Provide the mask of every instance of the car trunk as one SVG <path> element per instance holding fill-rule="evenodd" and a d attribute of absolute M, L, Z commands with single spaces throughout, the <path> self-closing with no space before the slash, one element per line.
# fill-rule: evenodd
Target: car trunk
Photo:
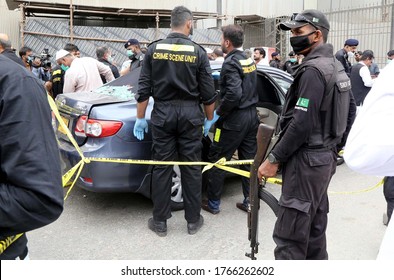
<path fill-rule="evenodd" d="M 135 102 L 135 94 L 138 88 L 138 80 L 140 73 L 140 69 L 137 69 L 91 92 L 64 93 L 57 96 L 56 100 L 56 104 L 63 120 L 72 134 L 79 146 L 83 145 L 86 141 L 88 137 L 84 136 L 76 135 L 75 129 L 79 119 L 83 116 L 88 116 L 94 107 L 124 102 Z M 65 141 L 70 142 L 68 137 L 62 127 L 57 123 L 57 137 Z"/>

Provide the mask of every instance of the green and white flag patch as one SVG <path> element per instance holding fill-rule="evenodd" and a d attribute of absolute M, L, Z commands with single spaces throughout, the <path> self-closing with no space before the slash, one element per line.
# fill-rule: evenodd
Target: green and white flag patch
<path fill-rule="evenodd" d="M 305 98 L 302 98 L 300 97 L 297 102 L 295 108 L 295 109 L 299 109 L 305 111 L 307 111 L 307 109 L 309 105 L 309 99 Z"/>

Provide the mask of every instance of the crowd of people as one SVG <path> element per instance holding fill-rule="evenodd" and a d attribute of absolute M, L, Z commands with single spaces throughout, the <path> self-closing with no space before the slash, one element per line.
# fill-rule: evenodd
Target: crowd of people
<path fill-rule="evenodd" d="M 0 239 L 31 230 L 54 221 L 62 211 L 61 177 L 57 147 L 50 120 L 50 110 L 45 101 L 45 89 L 54 97 L 64 92 L 90 91 L 142 66 L 137 95 L 137 114 L 133 134 L 140 141 L 151 128 L 153 160 L 168 161 L 176 160 L 192 162 L 201 160 L 201 139 L 214 127 L 213 142 L 209 149 L 208 160 L 215 162 L 224 156 L 229 161 L 236 150 L 240 159 L 252 159 L 257 150 L 256 135 L 259 123 L 256 107 L 258 101 L 256 65 L 268 65 L 285 71 L 294 76 L 294 83 L 287 94 L 279 124 L 279 140 L 257 171 L 259 178 L 275 177 L 281 165 L 283 177 L 282 193 L 279 202 L 279 212 L 273 235 L 276 244 L 275 259 L 328 259 L 326 244 L 327 215 L 329 209 L 327 189 L 335 170 L 339 147 L 345 145 L 346 137 L 356 114 L 355 106 L 361 106 L 380 71 L 374 63 L 374 53 L 370 50 L 357 53 L 358 39 L 347 39 L 343 48 L 334 55 L 333 46 L 327 43 L 330 25 L 325 15 L 318 10 L 306 10 L 279 25 L 280 29 L 293 32 L 290 41 L 293 50 L 288 54 L 289 59 L 282 64 L 280 52 L 273 52 L 268 64 L 265 49 L 258 47 L 248 51 L 243 49 L 244 31 L 240 25 L 223 25 L 220 46 L 214 49 L 205 49 L 190 39 L 193 32 L 193 13 L 184 6 L 177 6 L 171 13 L 171 33 L 164 39 L 153 42 L 146 48 L 142 47 L 137 39 L 129 39 L 124 45 L 128 58 L 119 71 L 113 60 L 111 49 L 104 46 L 96 48 L 97 59 L 82 56 L 77 46 L 69 43 L 56 52 L 54 67 L 33 54 L 32 50 L 24 45 L 17 57 L 6 34 L 0 34 L 0 101 L 11 106 L 0 106 L 1 200 L 6 190 L 13 203 L 0 205 L 1 226 Z M 207 199 L 202 199 L 202 179 L 200 166 L 180 166 L 188 234 L 196 234 L 205 223 L 200 209 L 215 215 L 220 213 L 221 197 L 225 173 L 214 166 L 208 173 Z M 153 212 L 147 227 L 161 237 L 167 236 L 167 220 L 172 216 L 170 210 L 172 166 L 156 165 L 152 173 L 152 190 Z M 0 258 L 25 258 L 27 254 L 26 238 L 22 237 L 9 248 L 6 255 L 1 254 Z M 215 92 L 209 60 L 222 61 L 223 65 L 220 74 L 220 93 Z M 242 178 L 243 200 L 235 205 L 242 211 L 249 212 L 249 180 Z M 151 96 L 155 101 L 149 125 L 144 114 Z M 348 97 L 346 102 L 338 102 L 334 95 L 337 84 Z M 9 129 L 14 110 L 25 112 L 15 122 L 21 128 Z M 24 205 L 31 200 L 26 197 L 33 197 L 34 207 L 45 205 L 48 211 Z M 336 109 L 348 117 L 338 120 L 333 117 Z M 181 53 L 185 55 L 176 62 L 166 58 Z M 26 121 L 35 123 L 37 130 L 25 129 Z M 16 156 L 27 163 L 26 168 L 11 159 Z M 27 138 L 46 145 L 29 146 Z M 11 69 L 20 78 L 17 82 L 8 74 Z M 349 60 L 353 55 L 359 60 L 353 66 Z M 13 135 L 12 131 L 25 132 L 23 137 Z M 387 53 L 390 62 L 394 57 L 394 50 Z M 15 94 L 20 97 L 18 102 L 11 103 Z M 22 94 L 27 87 L 34 95 Z M 32 104 L 36 105 L 34 113 L 27 108 Z M 386 179 L 386 185 L 393 184 L 391 179 Z M 25 197 L 22 201 L 14 195 Z M 347 129 L 338 131 L 339 126 Z"/>

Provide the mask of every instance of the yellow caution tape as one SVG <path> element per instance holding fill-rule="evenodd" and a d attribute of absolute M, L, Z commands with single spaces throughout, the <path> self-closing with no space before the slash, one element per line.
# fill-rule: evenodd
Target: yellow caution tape
<path fill-rule="evenodd" d="M 209 162 L 190 162 L 168 161 L 164 161 L 127 159 L 99 158 L 85 157 L 83 153 L 73 137 L 67 126 L 61 117 L 56 105 L 51 96 L 48 95 L 48 99 L 50 106 L 56 117 L 62 129 L 70 140 L 76 150 L 81 157 L 81 161 L 79 162 L 62 176 L 62 182 L 64 187 L 68 186 L 70 187 L 64 199 L 66 199 L 76 182 L 85 164 L 92 162 L 106 162 L 128 164 L 160 165 L 198 165 L 205 166 L 201 172 L 204 172 L 214 167 L 245 177 L 250 178 L 250 172 L 236 168 L 230 167 L 230 165 L 239 165 L 252 164 L 254 160 L 234 160 L 228 161 L 224 158 L 219 159 L 218 161 L 213 163 Z M 352 194 L 366 192 L 373 190 L 383 184 L 383 178 L 382 181 L 371 188 L 363 190 L 346 192 L 328 192 L 331 194 Z M 267 178 L 266 182 L 273 184 L 282 185 L 282 180 L 278 178 Z M 218 141 L 220 137 L 221 131 L 217 128 L 214 141 Z M 70 185 L 70 181 L 74 176 L 74 180 Z"/>
<path fill-rule="evenodd" d="M 8 237 L 2 240 L 0 240 L 0 255 L 5 251 L 7 247 L 8 247 L 20 237 L 24 234 L 22 233 L 20 234 L 16 234 L 18 235 Z"/>
<path fill-rule="evenodd" d="M 384 184 L 384 179 L 383 179 L 380 181 L 375 185 L 369 188 L 355 191 L 346 191 L 336 192 L 328 191 L 329 194 L 347 194 L 345 195 L 352 194 L 357 194 L 369 192 L 379 187 Z"/>

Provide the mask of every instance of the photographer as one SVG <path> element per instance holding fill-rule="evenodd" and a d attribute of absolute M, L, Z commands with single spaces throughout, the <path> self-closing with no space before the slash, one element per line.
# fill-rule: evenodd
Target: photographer
<path fill-rule="evenodd" d="M 38 56 L 34 56 L 34 58 L 32 62 L 32 72 L 36 77 L 45 82 L 49 81 L 51 76 L 51 64 L 50 59 L 51 55 L 49 54 L 48 49 L 45 48 L 42 53 Z"/>
<path fill-rule="evenodd" d="M 48 59 L 52 56 L 48 54 L 48 49 L 44 49 L 43 53 L 39 56 L 33 55 L 32 49 L 28 47 L 22 47 L 19 52 L 19 54 L 27 69 L 31 71 L 34 75 L 36 77 L 44 82 L 45 82 L 49 81 L 50 77 L 51 63 Z"/>

